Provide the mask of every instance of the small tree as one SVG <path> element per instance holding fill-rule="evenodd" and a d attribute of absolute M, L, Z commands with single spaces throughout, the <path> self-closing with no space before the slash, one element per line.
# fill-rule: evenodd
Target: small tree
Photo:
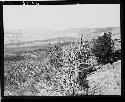
<path fill-rule="evenodd" d="M 111 59 L 113 55 L 114 43 L 112 39 L 111 38 L 111 32 L 107 33 L 104 33 L 104 35 L 100 37 L 100 36 L 94 41 L 93 42 L 93 47 L 91 48 L 92 52 L 97 58 L 98 63 L 104 63 L 102 64 L 111 63 Z"/>

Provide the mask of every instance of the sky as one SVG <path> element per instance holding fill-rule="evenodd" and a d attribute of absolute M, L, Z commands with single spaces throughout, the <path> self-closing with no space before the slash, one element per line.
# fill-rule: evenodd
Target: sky
<path fill-rule="evenodd" d="M 4 5 L 3 12 L 4 29 L 5 31 L 8 29 L 19 29 L 23 30 L 27 29 L 31 29 L 58 30 L 62 30 L 70 28 L 88 28 L 103 27 L 116 26 L 120 26 L 120 4 L 79 4 L 75 5 Z"/>

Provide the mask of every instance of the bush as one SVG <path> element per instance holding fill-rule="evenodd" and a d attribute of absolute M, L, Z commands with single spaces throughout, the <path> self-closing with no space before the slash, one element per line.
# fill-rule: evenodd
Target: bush
<path fill-rule="evenodd" d="M 111 38 L 111 33 L 110 32 L 108 33 L 104 33 L 104 35 L 100 37 L 100 36 L 94 41 L 93 42 L 93 47 L 91 48 L 92 52 L 97 58 L 98 63 L 100 64 L 101 63 L 106 64 L 107 63 L 111 63 L 112 55 L 113 57 L 114 44 L 113 40 Z"/>

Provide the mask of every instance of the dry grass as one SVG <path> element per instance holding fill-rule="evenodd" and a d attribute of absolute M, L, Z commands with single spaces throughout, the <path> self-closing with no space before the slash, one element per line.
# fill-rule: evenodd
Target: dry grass
<path fill-rule="evenodd" d="M 96 95 L 121 95 L 121 60 L 120 60 L 116 62 L 111 65 L 112 64 L 108 64 L 101 66 L 101 69 L 99 69 L 94 73 L 86 78 L 88 79 L 86 80 L 89 80 L 90 89 L 89 90 L 89 94 Z"/>

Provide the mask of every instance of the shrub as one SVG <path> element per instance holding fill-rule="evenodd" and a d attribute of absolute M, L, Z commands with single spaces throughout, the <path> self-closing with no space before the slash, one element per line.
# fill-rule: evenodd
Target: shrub
<path fill-rule="evenodd" d="M 98 63 L 104 63 L 102 64 L 110 63 L 111 62 L 110 58 L 111 59 L 113 55 L 114 43 L 112 39 L 111 38 L 111 33 L 110 32 L 108 33 L 104 33 L 104 35 L 100 37 L 100 36 L 94 41 L 93 42 L 93 47 L 91 48 L 92 52 L 97 58 Z"/>
<path fill-rule="evenodd" d="M 65 51 L 67 54 L 66 59 L 68 59 L 66 63 L 68 63 L 68 67 L 69 66 L 73 67 L 72 70 L 74 73 L 75 74 L 73 78 L 69 80 L 72 80 L 73 81 L 73 85 L 74 85 L 72 90 L 77 90 L 78 92 L 79 88 L 80 88 L 83 89 L 81 90 L 87 92 L 85 93 L 84 94 L 84 95 L 89 93 L 87 91 L 89 87 L 88 82 L 86 79 L 88 74 L 89 74 L 94 71 L 95 71 L 92 66 L 94 66 L 90 63 L 88 63 L 88 60 L 92 57 L 91 50 L 89 48 L 88 44 L 83 45 L 83 41 L 80 42 L 82 43 L 80 43 L 76 44 L 78 43 L 72 44 L 68 47 L 70 48 L 65 49 Z M 72 91 L 74 92 L 70 95 L 77 95 L 77 92 L 76 91 Z M 69 78 L 70 77 L 73 75 L 69 74 Z M 78 85 L 79 87 L 78 89 L 76 86 Z M 82 41 L 82 38 L 81 39 Z"/>

